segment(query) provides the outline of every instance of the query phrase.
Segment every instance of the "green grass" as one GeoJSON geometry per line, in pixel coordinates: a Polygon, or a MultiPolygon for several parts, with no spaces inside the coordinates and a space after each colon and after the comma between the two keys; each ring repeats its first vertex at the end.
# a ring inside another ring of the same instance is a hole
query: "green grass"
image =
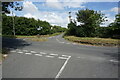
{"type": "Polygon", "coordinates": [[[48,37],[55,36],[60,34],[62,33],[53,33],[55,34],[45,35],[36,35],[32,36],[20,35],[12,36],[14,35],[3,35],[3,37],[14,38],[29,38],[26,40],[37,41],[47,41],[46,37],[47,38],[48,37]]]}
{"type": "Polygon", "coordinates": [[[38,36],[29,36],[19,35],[14,36],[17,38],[36,38],[38,36]]]}
{"type": "Polygon", "coordinates": [[[62,34],[60,33],[56,33],[49,35],[50,36],[56,36],[62,34]]]}
{"type": "Polygon", "coordinates": [[[43,35],[35,35],[31,36],[21,35],[12,36],[14,35],[2,35],[3,37],[14,38],[33,38],[44,37],[48,37],[55,36],[60,34],[62,33],[53,33],[55,34],[43,35]]]}
{"type": "Polygon", "coordinates": [[[109,46],[116,46],[120,45],[118,42],[120,41],[119,39],[103,38],[98,38],[86,37],[82,37],[68,36],[64,36],[64,38],[68,40],[73,42],[85,44],[96,45],[109,46]]]}

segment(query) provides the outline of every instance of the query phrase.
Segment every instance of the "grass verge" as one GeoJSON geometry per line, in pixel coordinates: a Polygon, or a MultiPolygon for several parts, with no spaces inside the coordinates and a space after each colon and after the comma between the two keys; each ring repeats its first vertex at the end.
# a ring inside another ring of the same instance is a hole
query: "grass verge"
{"type": "Polygon", "coordinates": [[[32,36],[20,35],[13,36],[11,35],[3,35],[3,37],[12,38],[26,38],[27,40],[36,41],[42,42],[43,41],[47,41],[48,40],[47,37],[55,36],[60,34],[62,33],[53,33],[55,34],[45,35],[36,35],[32,36]]]}
{"type": "Polygon", "coordinates": [[[60,33],[55,33],[53,34],[48,35],[50,36],[56,36],[62,34],[60,33]]]}
{"type": "Polygon", "coordinates": [[[120,42],[120,40],[118,39],[102,38],[98,38],[86,37],[82,37],[68,36],[64,36],[65,39],[70,41],[82,44],[96,45],[99,46],[119,46],[120,44],[117,42],[120,42]]]}
{"type": "Polygon", "coordinates": [[[27,40],[40,42],[45,41],[47,41],[47,39],[45,38],[28,38],[27,40]]]}

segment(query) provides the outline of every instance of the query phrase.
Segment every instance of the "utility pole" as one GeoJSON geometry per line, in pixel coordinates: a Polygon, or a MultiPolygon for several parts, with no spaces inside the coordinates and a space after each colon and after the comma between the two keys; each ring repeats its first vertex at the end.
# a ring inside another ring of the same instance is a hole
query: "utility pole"
{"type": "Polygon", "coordinates": [[[13,33],[15,37],[15,28],[14,17],[13,11],[12,10],[12,14],[13,18],[12,16],[13,20],[13,33]]]}

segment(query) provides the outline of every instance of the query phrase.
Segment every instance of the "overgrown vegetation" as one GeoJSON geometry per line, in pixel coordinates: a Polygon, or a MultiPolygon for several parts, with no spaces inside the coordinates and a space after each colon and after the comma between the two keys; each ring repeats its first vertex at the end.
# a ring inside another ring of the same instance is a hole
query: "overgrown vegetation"
{"type": "Polygon", "coordinates": [[[82,37],[68,36],[64,36],[65,39],[73,42],[85,44],[96,45],[100,46],[98,45],[105,46],[119,46],[120,44],[118,44],[118,41],[120,41],[119,39],[115,39],[105,38],[100,38],[86,37],[82,37]]]}
{"type": "Polygon", "coordinates": [[[107,38],[115,38],[119,39],[120,37],[120,14],[116,15],[116,17],[115,21],[108,26],[106,27],[100,27],[100,23],[101,24],[107,20],[104,18],[107,18],[103,16],[105,15],[103,14],[100,12],[99,12],[92,10],[87,9],[85,10],[80,10],[76,13],[77,17],[77,21],[71,21],[68,25],[68,29],[66,33],[66,35],[70,35],[71,37],[71,35],[81,37],[92,37],[107,38]],[[82,25],[77,25],[76,22],[80,22],[81,24],[82,25]]]}
{"type": "Polygon", "coordinates": [[[28,36],[40,34],[38,35],[44,35],[56,33],[60,33],[65,31],[66,29],[67,28],[63,28],[59,26],[53,26],[48,23],[49,22],[38,20],[33,19],[35,18],[31,18],[19,17],[15,16],[14,19],[14,25],[13,22],[12,18],[14,18],[10,16],[6,16],[4,13],[2,17],[3,17],[2,33],[4,35],[13,35],[13,24],[15,28],[15,31],[16,35],[27,35],[28,36]],[[40,27],[41,29],[40,30],[36,30],[40,27]]]}

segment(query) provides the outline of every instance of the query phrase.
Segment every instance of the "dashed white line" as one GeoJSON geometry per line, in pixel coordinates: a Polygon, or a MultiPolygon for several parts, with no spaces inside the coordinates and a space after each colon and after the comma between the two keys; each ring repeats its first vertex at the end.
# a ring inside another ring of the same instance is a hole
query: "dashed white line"
{"type": "Polygon", "coordinates": [[[46,54],[48,53],[40,52],[42,54],[46,54]]]}
{"type": "Polygon", "coordinates": [[[47,56],[44,57],[54,58],[54,56],[47,55],[47,56]]]}
{"type": "Polygon", "coordinates": [[[62,55],[62,56],[66,57],[70,57],[67,55],[62,55]]]}
{"type": "Polygon", "coordinates": [[[65,60],[69,58],[63,57],[57,57],[60,59],[65,59],[65,60]]]}
{"type": "Polygon", "coordinates": [[[17,52],[21,54],[22,53],[24,52],[17,52]]]}
{"type": "Polygon", "coordinates": [[[34,54],[37,56],[43,56],[40,54],[34,54]]]}
{"type": "Polygon", "coordinates": [[[58,56],[58,54],[49,54],[51,55],[58,56]]]}
{"type": "Polygon", "coordinates": [[[28,52],[28,50],[23,50],[24,52],[28,52]]]}
{"type": "Polygon", "coordinates": [[[30,55],[33,53],[24,53],[30,55]]]}
{"type": "Polygon", "coordinates": [[[56,76],[55,79],[56,80],[60,77],[61,74],[68,62],[71,57],[70,55],[65,62],[56,76]]]}
{"type": "Polygon", "coordinates": [[[29,52],[33,53],[37,53],[38,52],[32,51],[29,52]]]}

